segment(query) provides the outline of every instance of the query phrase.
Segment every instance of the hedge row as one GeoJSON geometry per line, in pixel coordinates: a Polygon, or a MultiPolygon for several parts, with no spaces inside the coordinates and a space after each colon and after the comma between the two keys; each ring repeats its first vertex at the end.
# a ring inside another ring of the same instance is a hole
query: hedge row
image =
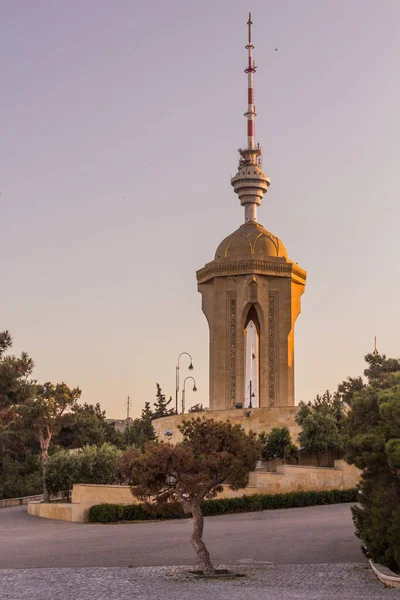
{"type": "MultiPolygon", "coordinates": [[[[310,506],[328,504],[357,502],[357,489],[348,489],[346,490],[312,491],[303,491],[272,495],[260,494],[232,498],[207,500],[202,504],[203,512],[205,516],[258,511],[274,509],[310,506]]],[[[168,519],[179,519],[185,517],[181,503],[168,503],[163,505],[140,504],[127,505],[109,504],[103,504],[92,506],[89,511],[89,521],[94,522],[107,523],[121,521],[138,521],[168,519]]]]}

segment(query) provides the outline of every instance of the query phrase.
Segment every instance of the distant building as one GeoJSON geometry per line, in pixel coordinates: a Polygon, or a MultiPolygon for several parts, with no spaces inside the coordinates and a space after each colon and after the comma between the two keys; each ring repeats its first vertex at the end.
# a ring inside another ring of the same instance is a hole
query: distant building
{"type": "Polygon", "coordinates": [[[130,417],[127,418],[123,419],[114,419],[108,418],[107,417],[106,422],[113,425],[118,432],[123,433],[127,427],[131,425],[133,423],[133,419],[130,417]]]}

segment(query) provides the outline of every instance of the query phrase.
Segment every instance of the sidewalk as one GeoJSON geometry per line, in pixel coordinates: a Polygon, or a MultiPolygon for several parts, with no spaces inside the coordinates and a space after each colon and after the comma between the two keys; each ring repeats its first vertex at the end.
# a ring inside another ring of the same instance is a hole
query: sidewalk
{"type": "Polygon", "coordinates": [[[187,573],[188,567],[172,567],[52,569],[16,569],[0,570],[0,586],[2,600],[40,600],[51,597],[60,600],[164,600],[169,597],[184,600],[255,600],[341,600],[400,600],[400,591],[386,588],[376,580],[369,566],[364,563],[351,564],[289,565],[269,565],[233,566],[233,570],[247,576],[233,580],[198,580],[187,573]]]}

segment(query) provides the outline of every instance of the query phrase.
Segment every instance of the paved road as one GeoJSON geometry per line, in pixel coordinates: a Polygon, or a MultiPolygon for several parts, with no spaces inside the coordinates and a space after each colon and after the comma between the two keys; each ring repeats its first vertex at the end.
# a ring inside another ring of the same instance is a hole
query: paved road
{"type": "MultiPolygon", "coordinates": [[[[0,569],[80,567],[110,567],[179,565],[196,564],[195,554],[188,541],[192,525],[188,520],[176,521],[105,525],[97,524],[77,524],[36,518],[26,514],[26,507],[0,508],[0,569]]],[[[214,564],[255,565],[258,561],[274,563],[278,565],[303,564],[361,563],[365,561],[360,549],[360,541],[355,537],[349,504],[334,505],[287,509],[205,518],[205,538],[214,564]]]]}

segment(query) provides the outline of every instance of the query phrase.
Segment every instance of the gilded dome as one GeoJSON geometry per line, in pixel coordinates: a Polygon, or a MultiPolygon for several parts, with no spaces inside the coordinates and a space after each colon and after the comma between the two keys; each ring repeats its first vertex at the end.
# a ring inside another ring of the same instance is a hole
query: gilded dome
{"type": "Polygon", "coordinates": [[[240,227],[221,242],[217,249],[215,256],[215,260],[219,260],[223,259],[234,260],[238,259],[243,260],[250,258],[264,260],[271,257],[275,258],[279,257],[288,258],[287,251],[281,240],[266,230],[263,226],[258,223],[253,221],[249,221],[240,227]]]}

